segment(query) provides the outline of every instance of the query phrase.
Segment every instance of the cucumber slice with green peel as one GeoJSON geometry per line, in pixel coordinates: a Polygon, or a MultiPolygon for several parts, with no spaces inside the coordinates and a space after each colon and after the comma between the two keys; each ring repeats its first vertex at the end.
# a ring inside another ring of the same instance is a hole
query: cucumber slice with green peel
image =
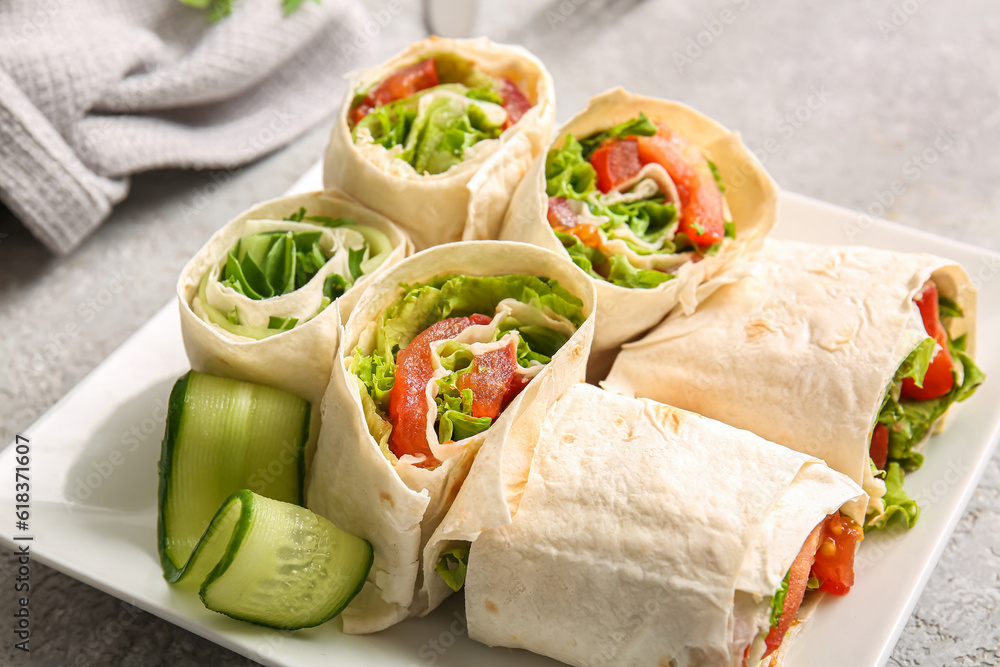
{"type": "Polygon", "coordinates": [[[175,384],[169,400],[166,431],[161,452],[160,471],[158,538],[161,563],[168,582],[177,581],[218,508],[235,491],[247,489],[276,500],[301,504],[304,472],[304,447],[309,437],[310,404],[302,398],[277,389],[191,371],[175,384]]]}
{"type": "Polygon", "coordinates": [[[320,625],[339,614],[363,587],[373,561],[373,549],[367,541],[344,532],[327,520],[302,507],[264,497],[247,490],[241,490],[227,498],[212,520],[180,575],[178,582],[200,583],[200,596],[207,608],[237,619],[284,630],[292,630],[320,625]]]}

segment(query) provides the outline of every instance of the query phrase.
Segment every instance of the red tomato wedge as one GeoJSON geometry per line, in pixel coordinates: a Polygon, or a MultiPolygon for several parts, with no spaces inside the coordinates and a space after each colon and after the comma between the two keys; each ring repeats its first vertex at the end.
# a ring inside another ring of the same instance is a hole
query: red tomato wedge
{"type": "Polygon", "coordinates": [[[401,99],[422,90],[438,85],[439,81],[437,71],[436,62],[432,57],[397,70],[378,83],[374,88],[370,90],[364,99],[354,111],[354,122],[357,123],[376,107],[401,99]]]}
{"type": "Polygon", "coordinates": [[[503,108],[507,111],[507,118],[505,122],[504,129],[516,123],[532,106],[531,102],[514,82],[506,78],[500,78],[498,82],[498,94],[501,99],[503,108]]]}
{"type": "Polygon", "coordinates": [[[597,174],[597,187],[603,193],[607,193],[639,172],[641,167],[638,143],[633,139],[625,139],[606,143],[596,150],[590,157],[590,161],[597,174]]]}
{"type": "Polygon", "coordinates": [[[664,167],[677,189],[681,207],[678,231],[684,233],[695,243],[701,246],[708,246],[722,241],[725,233],[723,198],[706,160],[698,148],[667,128],[661,126],[658,135],[647,137],[629,137],[637,141],[640,164],[656,163],[664,167]]]}
{"type": "Polygon", "coordinates": [[[838,595],[846,595],[854,583],[854,560],[858,542],[863,539],[863,531],[854,521],[837,513],[829,516],[823,525],[822,538],[811,571],[812,575],[822,581],[820,589],[838,595]]]}
{"type": "Polygon", "coordinates": [[[910,378],[904,378],[901,390],[901,396],[917,400],[925,400],[939,397],[951,391],[955,382],[952,370],[953,362],[947,344],[947,335],[939,317],[938,292],[935,284],[930,280],[925,283],[921,292],[914,300],[920,312],[926,332],[937,341],[940,348],[928,367],[922,387],[917,387],[915,382],[910,378]]]}
{"type": "Polygon", "coordinates": [[[458,386],[460,390],[471,389],[473,393],[472,416],[477,418],[486,417],[496,419],[509,402],[525,385],[517,380],[516,342],[512,342],[505,347],[475,357],[472,363],[472,370],[460,376],[458,386]],[[515,389],[512,396],[511,389],[515,389]]]}
{"type": "Polygon", "coordinates": [[[826,520],[816,526],[807,538],[790,569],[788,590],[778,625],[771,629],[765,640],[767,648],[762,659],[777,650],[788,631],[802,602],[806,589],[815,554],[820,545],[823,527],[826,520]]]}
{"type": "Polygon", "coordinates": [[[489,323],[491,318],[478,314],[471,317],[450,318],[435,323],[416,336],[407,347],[399,351],[396,358],[396,372],[395,383],[389,394],[388,415],[393,428],[389,440],[389,448],[396,456],[411,455],[415,456],[424,455],[426,459],[418,465],[423,468],[440,464],[434,457],[427,443],[427,417],[429,408],[426,395],[427,384],[433,375],[431,364],[430,345],[434,342],[454,337],[471,325],[489,323]]]}
{"type": "Polygon", "coordinates": [[[888,452],[888,428],[883,424],[875,424],[870,445],[870,457],[879,470],[885,470],[888,452]]]}

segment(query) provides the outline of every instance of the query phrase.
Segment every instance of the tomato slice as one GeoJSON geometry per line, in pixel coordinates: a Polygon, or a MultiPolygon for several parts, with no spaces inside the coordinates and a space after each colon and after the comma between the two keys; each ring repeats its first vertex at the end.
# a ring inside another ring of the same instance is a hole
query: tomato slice
{"type": "Polygon", "coordinates": [[[823,526],[822,538],[810,573],[822,582],[820,589],[837,595],[845,595],[854,584],[854,560],[858,542],[863,539],[862,529],[851,519],[836,513],[827,518],[823,526]]]}
{"type": "Polygon", "coordinates": [[[414,338],[407,347],[397,353],[395,383],[389,394],[388,415],[393,427],[389,439],[390,450],[398,457],[403,455],[424,456],[424,461],[417,465],[421,467],[431,467],[439,464],[429,448],[426,434],[428,410],[426,391],[427,384],[433,375],[430,350],[431,343],[454,337],[469,326],[476,323],[466,316],[442,320],[430,326],[414,338]]]}
{"type": "Polygon", "coordinates": [[[816,526],[807,538],[798,555],[792,564],[789,573],[789,585],[778,626],[772,627],[765,640],[767,648],[762,659],[777,650],[788,631],[801,604],[804,596],[815,554],[819,547],[823,528],[825,520],[816,526]]]}
{"type": "Polygon", "coordinates": [[[502,105],[507,112],[507,119],[503,128],[505,129],[518,122],[523,115],[532,107],[530,100],[526,97],[517,85],[509,79],[500,77],[498,94],[501,99],[502,105]]]}
{"type": "Polygon", "coordinates": [[[496,419],[509,402],[524,386],[514,381],[517,377],[516,342],[512,341],[508,346],[475,357],[472,363],[472,369],[459,377],[458,386],[460,390],[471,389],[473,393],[472,416],[477,418],[486,417],[496,419]],[[516,392],[508,399],[512,386],[520,385],[516,392]]]}
{"type": "Polygon", "coordinates": [[[706,160],[698,148],[661,125],[659,134],[648,137],[629,137],[637,141],[640,164],[656,163],[664,167],[677,189],[681,208],[678,230],[700,246],[712,245],[723,240],[725,233],[723,198],[706,160]]]}
{"type": "Polygon", "coordinates": [[[589,160],[597,173],[597,187],[603,193],[607,193],[639,172],[641,168],[638,143],[632,138],[623,140],[609,141],[593,152],[589,160]]]}
{"type": "Polygon", "coordinates": [[[357,123],[376,107],[386,104],[439,84],[436,63],[432,57],[397,70],[378,83],[366,96],[354,111],[354,122],[357,123]]]}
{"type": "Polygon", "coordinates": [[[954,377],[952,371],[953,362],[947,344],[947,334],[940,320],[938,301],[938,291],[935,284],[930,280],[925,283],[921,292],[914,300],[920,312],[926,332],[937,341],[940,348],[928,367],[922,387],[917,387],[915,382],[910,378],[905,378],[902,383],[901,396],[917,400],[925,400],[938,397],[950,392],[954,384],[954,377]]]}
{"type": "Polygon", "coordinates": [[[879,470],[885,470],[888,452],[888,429],[884,424],[878,423],[873,430],[870,446],[870,457],[879,470]]]}

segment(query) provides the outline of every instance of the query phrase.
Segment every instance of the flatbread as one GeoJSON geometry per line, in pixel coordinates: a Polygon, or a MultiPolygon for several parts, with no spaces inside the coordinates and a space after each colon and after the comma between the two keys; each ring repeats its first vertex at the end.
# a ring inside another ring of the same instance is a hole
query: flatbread
{"type": "Polygon", "coordinates": [[[181,330],[186,352],[193,369],[205,373],[258,383],[288,391],[309,401],[313,407],[313,434],[306,452],[307,461],[311,459],[319,424],[319,405],[329,381],[333,355],[338,343],[341,323],[362,293],[378,274],[406,257],[411,247],[406,235],[385,217],[363,206],[344,194],[334,191],[317,191],[274,199],[257,205],[233,219],[216,232],[188,263],[182,271],[176,287],[180,312],[181,330]],[[378,269],[362,277],[333,304],[311,319],[287,331],[259,340],[248,339],[234,334],[198,316],[193,307],[203,275],[225,259],[228,252],[246,232],[247,222],[258,220],[282,220],[302,207],[312,216],[347,217],[358,223],[372,227],[386,234],[394,249],[378,269]]]}
{"type": "Polygon", "coordinates": [[[395,221],[411,236],[417,250],[443,243],[465,240],[495,239],[514,190],[535,157],[549,141],[555,114],[554,83],[542,62],[522,47],[497,44],[485,38],[462,40],[431,37],[413,44],[382,65],[350,74],[347,92],[330,137],[324,160],[324,183],[326,188],[339,188],[395,221]],[[407,177],[393,172],[390,166],[377,164],[363,154],[352,141],[347,118],[355,91],[366,88],[399,68],[429,55],[443,52],[453,53],[473,61],[488,74],[504,76],[515,82],[534,105],[516,124],[506,130],[497,140],[485,141],[473,147],[475,155],[441,174],[407,177]]]}
{"type": "Polygon", "coordinates": [[[310,475],[307,506],[348,532],[371,541],[376,557],[365,588],[342,614],[345,633],[371,633],[432,609],[451,592],[436,575],[428,582],[425,572],[432,572],[445,538],[506,523],[517,507],[546,410],[566,388],[582,380],[593,334],[595,301],[593,287],[584,273],[549,251],[525,244],[497,242],[461,242],[422,251],[382,275],[364,294],[347,323],[322,407],[323,425],[310,475]],[[402,291],[401,285],[422,282],[439,275],[498,275],[518,273],[552,278],[583,301],[586,320],[549,363],[509,405],[489,429],[473,437],[466,448],[433,470],[388,461],[371,435],[364,417],[357,379],[349,370],[357,346],[367,355],[374,346],[375,323],[402,291]],[[446,534],[430,539],[450,508],[446,534]],[[475,475],[468,472],[474,459],[481,463],[475,475]]]}
{"type": "Polygon", "coordinates": [[[769,602],[808,535],[827,515],[840,510],[857,520],[863,519],[867,498],[858,485],[814,459],[705,417],[650,401],[623,397],[583,384],[566,391],[546,420],[520,507],[509,525],[486,531],[472,544],[465,587],[469,637],[490,645],[523,648],[575,665],[739,665],[750,641],[769,626],[769,602]]]}
{"type": "Polygon", "coordinates": [[[645,113],[651,120],[663,122],[704,150],[717,166],[726,190],[724,195],[736,228],[736,241],[727,243],[716,256],[681,265],[674,278],[651,289],[626,288],[595,279],[599,302],[594,347],[595,352],[610,350],[648,330],[679,304],[685,312],[691,312],[712,288],[712,279],[746,252],[758,248],[775,223],[777,215],[777,187],[738,135],[696,110],[677,102],[635,95],[617,87],[592,98],[585,108],[559,129],[553,141],[536,160],[515,193],[500,233],[500,238],[529,242],[555,251],[570,260],[547,220],[547,199],[545,177],[545,156],[551,148],[561,146],[567,133],[583,138],[645,113]]]}
{"type": "Polygon", "coordinates": [[[887,387],[901,363],[918,343],[928,337],[913,298],[932,276],[941,294],[957,301],[966,316],[950,323],[952,337],[968,333],[968,353],[975,354],[976,292],[963,268],[949,260],[924,254],[908,254],[862,247],[834,247],[770,240],[763,249],[727,276],[730,283],[719,288],[691,314],[675,312],[642,340],[624,346],[603,386],[628,395],[646,397],[699,412],[818,458],[862,485],[873,497],[882,496],[882,483],[871,476],[868,453],[871,433],[887,387]]]}

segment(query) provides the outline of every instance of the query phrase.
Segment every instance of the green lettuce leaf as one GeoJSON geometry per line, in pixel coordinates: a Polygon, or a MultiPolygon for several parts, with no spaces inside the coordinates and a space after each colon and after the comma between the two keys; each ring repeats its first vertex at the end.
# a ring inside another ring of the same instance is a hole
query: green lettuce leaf
{"type": "MultiPolygon", "coordinates": [[[[395,355],[409,344],[422,331],[436,322],[452,317],[468,316],[477,313],[493,316],[500,301],[510,298],[565,317],[577,327],[584,321],[582,302],[554,281],[527,275],[486,276],[440,276],[426,283],[404,286],[404,291],[383,313],[377,329],[375,351],[366,357],[357,349],[351,367],[373,407],[383,416],[388,410],[388,398],[395,381],[395,355]]],[[[450,373],[437,380],[437,426],[439,442],[458,441],[486,430],[491,425],[491,419],[472,417],[472,390],[457,387],[461,375],[469,371],[474,358],[467,344],[449,341],[437,349],[442,365],[450,373]]],[[[497,326],[495,340],[509,331],[518,331],[517,360],[523,368],[535,361],[546,363],[568,339],[565,335],[539,325],[521,325],[511,316],[497,326]]],[[[369,423],[381,428],[379,423],[369,418],[369,423]]]]}
{"type": "Polygon", "coordinates": [[[604,142],[609,139],[630,136],[654,136],[657,132],[657,127],[641,111],[639,117],[626,121],[607,130],[593,135],[581,141],[584,158],[589,160],[590,156],[604,142]]]}
{"type": "Polygon", "coordinates": [[[252,299],[257,300],[287,294],[296,290],[308,283],[329,259],[319,246],[321,233],[312,231],[288,232],[266,232],[248,235],[240,239],[229,252],[220,279],[223,284],[252,299]]]}
{"type": "Polygon", "coordinates": [[[377,107],[371,111],[357,123],[352,132],[352,137],[356,141],[359,130],[366,129],[371,135],[374,143],[389,149],[397,145],[404,145],[417,115],[416,108],[410,108],[410,97],[403,100],[377,107]]]}
{"type": "Polygon", "coordinates": [[[407,138],[404,151],[399,157],[411,164],[419,174],[440,174],[463,161],[466,150],[480,141],[499,137],[503,130],[503,124],[492,124],[482,107],[476,104],[470,104],[464,109],[458,109],[451,99],[443,97],[433,100],[422,114],[417,115],[407,138]]]}
{"type": "Polygon", "coordinates": [[[608,232],[619,224],[628,226],[636,236],[645,241],[653,244],[663,241],[659,252],[672,254],[675,250],[675,245],[670,241],[663,238],[668,234],[674,235],[678,222],[677,212],[673,203],[665,203],[665,197],[659,196],[658,198],[629,202],[620,202],[601,209],[601,213],[611,219],[612,224],[603,226],[608,232]]]}
{"type": "Polygon", "coordinates": [[[376,351],[371,355],[365,356],[361,354],[361,350],[357,347],[352,363],[351,370],[360,380],[375,403],[382,412],[387,412],[389,393],[394,385],[395,377],[395,361],[391,355],[384,355],[376,351]]]}
{"type": "Polygon", "coordinates": [[[462,588],[466,577],[470,546],[466,545],[442,553],[436,566],[435,570],[452,590],[456,592],[462,588]]]}
{"type": "Polygon", "coordinates": [[[904,473],[899,463],[888,462],[885,475],[886,493],[882,499],[885,506],[885,511],[878,521],[866,526],[866,530],[886,528],[897,516],[908,529],[912,527],[920,516],[920,509],[916,501],[907,494],[904,488],[904,473]]]}
{"type": "Polygon", "coordinates": [[[725,186],[722,181],[717,165],[713,161],[706,158],[707,163],[715,181],[720,192],[724,194],[726,190],[725,186]]]}
{"type": "Polygon", "coordinates": [[[493,90],[495,83],[493,78],[481,71],[473,62],[454,53],[443,52],[430,55],[434,57],[439,84],[457,84],[469,89],[486,89],[493,90]]]}
{"type": "Polygon", "coordinates": [[[610,258],[611,262],[611,269],[608,276],[608,282],[625,287],[647,289],[653,288],[675,277],[673,274],[654,270],[636,269],[624,255],[615,255],[610,258]]]}
{"type": "Polygon", "coordinates": [[[771,600],[770,628],[777,627],[783,611],[785,600],[787,596],[790,579],[790,569],[778,589],[775,593],[771,600]]]}
{"type": "Polygon", "coordinates": [[[606,280],[605,276],[598,273],[594,267],[599,266],[604,267],[606,273],[607,258],[601,251],[585,244],[576,236],[562,232],[554,232],[574,263],[592,277],[597,279],[606,280]]]}
{"type": "Polygon", "coordinates": [[[584,200],[589,193],[596,191],[596,172],[592,165],[583,157],[581,144],[571,134],[567,134],[562,148],[550,150],[546,157],[545,173],[546,177],[546,192],[549,197],[563,197],[569,199],[584,200]]]}
{"type": "Polygon", "coordinates": [[[953,359],[961,363],[963,370],[961,384],[957,382],[950,392],[939,397],[926,400],[899,398],[898,385],[904,377],[910,377],[922,383],[929,361],[926,357],[929,349],[933,352],[934,339],[925,339],[907,358],[898,370],[892,386],[887,392],[877,421],[886,425],[889,431],[889,443],[888,460],[898,462],[904,470],[916,470],[923,464],[923,455],[912,450],[926,436],[934,422],[945,413],[951,404],[968,398],[985,379],[985,375],[965,352],[956,348],[950,340],[949,347],[953,359]]]}
{"type": "Polygon", "coordinates": [[[939,317],[943,319],[946,318],[959,318],[964,317],[964,313],[958,303],[947,297],[939,295],[938,299],[939,309],[939,317]]]}

